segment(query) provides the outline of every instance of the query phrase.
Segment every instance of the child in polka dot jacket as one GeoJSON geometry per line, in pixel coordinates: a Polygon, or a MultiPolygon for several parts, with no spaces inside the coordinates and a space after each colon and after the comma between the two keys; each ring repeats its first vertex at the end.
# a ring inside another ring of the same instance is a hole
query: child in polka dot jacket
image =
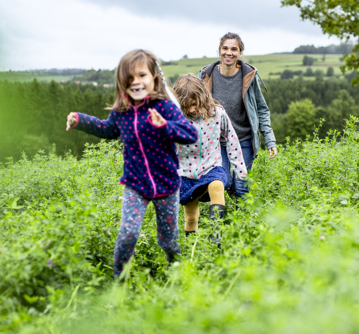
{"type": "Polygon", "coordinates": [[[150,201],[154,203],[157,219],[158,244],[165,252],[169,262],[173,261],[176,255],[180,253],[180,248],[176,240],[178,236],[178,216],[180,177],[177,172],[179,165],[175,143],[188,144],[196,142],[198,137],[195,127],[189,123],[177,106],[169,100],[164,83],[160,76],[161,71],[156,58],[152,53],[142,50],[135,50],[125,55],[121,60],[116,72],[116,101],[107,120],[100,120],[95,117],[80,113],[73,113],[68,114],[67,129],[77,129],[102,138],[113,139],[120,137],[124,144],[124,162],[123,173],[119,182],[125,186],[122,205],[121,226],[116,242],[114,254],[114,277],[120,276],[124,266],[133,254],[140,232],[143,216],[150,201]]]}
{"type": "MultiPolygon", "coordinates": [[[[177,149],[181,168],[179,172],[182,177],[182,183],[180,191],[180,203],[184,206],[185,216],[185,229],[186,235],[195,232],[198,227],[199,211],[199,201],[205,202],[210,201],[210,218],[213,222],[214,229],[217,224],[217,218],[224,218],[225,205],[224,192],[229,174],[222,166],[222,161],[220,145],[220,136],[224,137],[227,143],[227,152],[233,171],[238,179],[245,177],[247,171],[237,136],[226,113],[222,107],[217,104],[201,81],[195,75],[189,74],[180,77],[175,84],[174,89],[179,99],[183,113],[196,128],[199,134],[199,140],[193,144],[180,144],[177,149]]],[[[220,244],[218,232],[215,236],[214,230],[210,236],[212,242],[220,244]]]]}

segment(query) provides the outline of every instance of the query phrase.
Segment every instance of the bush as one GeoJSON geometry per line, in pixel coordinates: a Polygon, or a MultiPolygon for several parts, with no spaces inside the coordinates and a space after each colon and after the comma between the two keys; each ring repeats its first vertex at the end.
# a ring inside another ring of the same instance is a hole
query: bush
{"type": "Polygon", "coordinates": [[[330,77],[334,76],[334,71],[333,67],[328,67],[327,72],[328,73],[326,74],[329,78],[330,77]]]}
{"type": "Polygon", "coordinates": [[[323,71],[318,69],[318,71],[317,69],[314,73],[314,77],[315,76],[317,80],[323,80],[324,76],[324,75],[323,71]]]}
{"type": "Polygon", "coordinates": [[[304,76],[309,76],[307,77],[314,76],[315,75],[312,69],[311,68],[307,68],[305,72],[304,71],[304,76]]]}
{"type": "MultiPolygon", "coordinates": [[[[88,149],[83,160],[78,161],[70,156],[63,160],[53,155],[40,154],[33,160],[23,159],[0,168],[1,198],[0,273],[0,329],[8,333],[175,333],[305,333],[309,331],[321,333],[355,332],[359,322],[355,306],[359,300],[357,282],[359,263],[357,253],[359,229],[358,200],[358,119],[351,118],[342,134],[333,131],[323,142],[315,134],[312,141],[293,141],[279,147],[280,159],[269,160],[267,151],[260,151],[249,178],[251,190],[246,201],[236,202],[226,196],[227,215],[222,226],[222,249],[208,242],[208,204],[201,204],[200,228],[195,236],[184,238],[182,209],[180,216],[180,241],[182,249],[182,263],[176,263],[168,270],[164,255],[156,244],[154,209],[151,205],[146,214],[135,257],[127,267],[128,275],[120,286],[110,284],[112,255],[120,207],[119,190],[115,180],[121,171],[119,164],[121,146],[103,143],[88,149]]],[[[310,110],[310,103],[306,102],[301,108],[310,110]]]]}
{"type": "Polygon", "coordinates": [[[315,58],[311,57],[308,57],[306,54],[303,58],[302,62],[303,66],[312,66],[314,64],[315,58]]]}
{"type": "Polygon", "coordinates": [[[289,70],[284,70],[282,73],[280,78],[283,80],[284,79],[292,79],[293,77],[293,71],[289,70]]]}
{"type": "Polygon", "coordinates": [[[289,106],[288,111],[286,115],[286,123],[287,133],[290,137],[294,139],[299,138],[304,139],[313,132],[314,128],[316,112],[315,111],[315,107],[310,99],[306,99],[301,101],[296,102],[292,102],[289,106]]]}

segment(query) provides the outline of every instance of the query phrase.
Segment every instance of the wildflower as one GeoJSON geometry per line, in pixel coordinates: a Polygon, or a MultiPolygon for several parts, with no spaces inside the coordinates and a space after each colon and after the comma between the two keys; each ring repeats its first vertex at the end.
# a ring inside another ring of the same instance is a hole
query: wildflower
{"type": "Polygon", "coordinates": [[[55,265],[51,260],[52,259],[48,259],[46,265],[46,266],[50,268],[51,266],[51,268],[55,268],[56,267],[56,263],[55,265]]]}
{"type": "Polygon", "coordinates": [[[306,183],[303,185],[307,186],[307,183],[306,183]]]}
{"type": "Polygon", "coordinates": [[[141,234],[141,236],[143,239],[147,239],[146,238],[145,234],[141,234]]]}
{"type": "Polygon", "coordinates": [[[62,289],[63,286],[62,285],[58,285],[58,289],[62,289]]]}
{"type": "Polygon", "coordinates": [[[313,135],[315,135],[315,132],[313,132],[313,135]]]}
{"type": "Polygon", "coordinates": [[[325,240],[325,236],[321,236],[320,239],[321,240],[325,240]]]}
{"type": "Polygon", "coordinates": [[[119,196],[118,200],[120,201],[124,198],[122,196],[119,196]]]}

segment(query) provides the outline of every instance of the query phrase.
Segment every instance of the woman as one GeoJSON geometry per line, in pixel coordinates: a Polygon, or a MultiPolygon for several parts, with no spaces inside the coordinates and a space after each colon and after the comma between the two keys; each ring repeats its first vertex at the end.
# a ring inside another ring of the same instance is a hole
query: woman
{"type": "MultiPolygon", "coordinates": [[[[260,140],[259,131],[261,131],[271,159],[277,155],[277,151],[275,137],[270,124],[270,111],[261,92],[257,76],[260,78],[256,68],[246,63],[239,59],[243,53],[244,45],[240,37],[234,33],[227,33],[221,38],[219,48],[219,55],[221,60],[216,62],[201,69],[198,75],[212,94],[215,100],[224,107],[231,121],[240,142],[244,159],[248,171],[251,170],[253,161],[257,154],[260,144],[260,140]]],[[[249,190],[244,180],[237,180],[234,176],[227,184],[226,188],[232,186],[235,198],[242,198],[249,190]]],[[[225,141],[221,140],[222,166],[229,171],[230,167],[225,144],[225,141]]]]}

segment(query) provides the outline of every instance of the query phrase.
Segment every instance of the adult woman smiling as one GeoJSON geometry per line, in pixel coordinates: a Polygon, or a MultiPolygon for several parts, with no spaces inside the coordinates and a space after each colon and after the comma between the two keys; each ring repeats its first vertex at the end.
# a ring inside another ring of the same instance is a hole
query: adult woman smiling
{"type": "MultiPolygon", "coordinates": [[[[234,33],[227,33],[221,38],[219,48],[219,53],[221,60],[216,62],[201,69],[198,74],[212,95],[225,109],[230,119],[238,137],[247,169],[250,170],[254,159],[257,155],[260,144],[259,130],[262,134],[271,159],[277,155],[276,141],[270,122],[270,111],[261,92],[257,76],[260,78],[256,68],[251,65],[246,63],[239,59],[244,49],[244,45],[240,37],[234,33]]],[[[249,190],[244,180],[238,180],[235,177],[227,183],[227,188],[232,185],[235,198],[242,198],[249,190]]],[[[223,167],[229,170],[230,166],[224,141],[221,146],[223,167]]]]}

